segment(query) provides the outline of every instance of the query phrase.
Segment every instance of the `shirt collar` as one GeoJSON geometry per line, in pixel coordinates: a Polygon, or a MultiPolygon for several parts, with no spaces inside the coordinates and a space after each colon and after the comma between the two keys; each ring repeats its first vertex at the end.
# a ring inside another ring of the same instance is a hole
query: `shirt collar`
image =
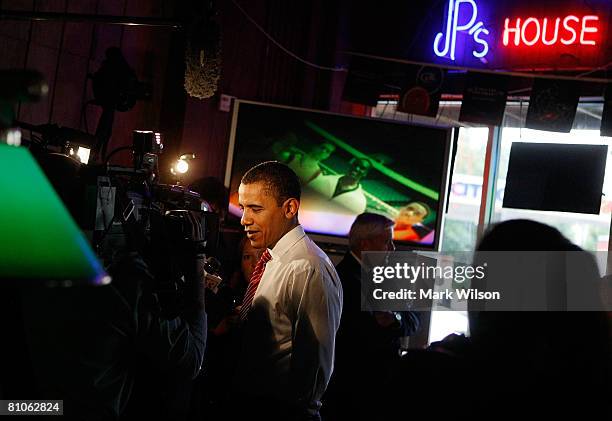
{"type": "Polygon", "coordinates": [[[350,253],[357,262],[361,265],[362,263],[361,258],[351,250],[350,249],[350,253]]]}
{"type": "Polygon", "coordinates": [[[302,226],[298,225],[290,231],[285,234],[276,244],[273,249],[269,249],[272,259],[278,259],[282,256],[296,243],[306,235],[302,226]]]}

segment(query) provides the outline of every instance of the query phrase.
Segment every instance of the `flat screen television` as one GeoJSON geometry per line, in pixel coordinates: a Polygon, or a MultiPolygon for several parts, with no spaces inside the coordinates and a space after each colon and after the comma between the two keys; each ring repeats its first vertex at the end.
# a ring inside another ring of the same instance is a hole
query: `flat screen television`
{"type": "Polygon", "coordinates": [[[238,217],[242,214],[238,206],[237,192],[241,177],[249,168],[263,161],[274,160],[286,163],[297,173],[302,183],[302,195],[299,214],[300,222],[308,233],[336,237],[346,237],[356,216],[366,211],[386,215],[395,222],[394,238],[398,244],[416,248],[434,250],[438,249],[446,188],[452,129],[416,125],[378,119],[356,117],[296,108],[244,101],[235,101],[225,183],[230,189],[229,212],[238,217]]]}
{"type": "Polygon", "coordinates": [[[514,142],[511,149],[503,203],[503,207],[536,210],[595,214],[600,213],[607,154],[607,145],[565,144],[514,142]]]}

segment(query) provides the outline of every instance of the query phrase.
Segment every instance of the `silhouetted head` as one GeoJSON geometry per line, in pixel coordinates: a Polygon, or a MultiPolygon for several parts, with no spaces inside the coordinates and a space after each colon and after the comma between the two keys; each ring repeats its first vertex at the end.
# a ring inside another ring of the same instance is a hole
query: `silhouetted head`
{"type": "Polygon", "coordinates": [[[200,194],[201,198],[207,202],[212,207],[212,211],[220,215],[224,213],[228,206],[228,190],[225,186],[222,181],[215,177],[205,177],[197,180],[190,184],[189,188],[194,191],[200,194]]]}
{"type": "MultiPolygon", "coordinates": [[[[590,387],[600,382],[610,360],[609,324],[605,313],[598,311],[552,311],[547,311],[471,311],[469,317],[471,338],[478,351],[477,357],[498,364],[496,374],[501,382],[507,376],[530,386],[541,383],[551,387],[560,387],[571,384],[573,377],[582,379],[581,385],[591,381],[590,387]]],[[[562,235],[557,229],[541,223],[529,220],[510,220],[495,225],[487,231],[477,247],[477,251],[572,252],[571,260],[566,253],[539,253],[535,256],[542,259],[546,271],[541,278],[527,272],[530,268],[517,266],[517,259],[509,258],[506,273],[519,284],[526,279],[541,282],[557,294],[550,295],[547,299],[564,298],[559,309],[578,296],[568,294],[585,294],[596,309],[597,294],[593,280],[600,278],[598,268],[593,257],[562,235]],[[579,278],[579,289],[570,289],[577,273],[579,278]]],[[[531,289],[527,288],[524,293],[528,295],[531,289]]]]}
{"type": "Polygon", "coordinates": [[[79,178],[79,174],[82,164],[71,158],[65,155],[57,153],[44,153],[36,156],[37,161],[48,179],[66,207],[77,222],[81,218],[77,218],[83,205],[82,188],[79,178]]]}
{"type": "Polygon", "coordinates": [[[488,229],[480,241],[476,249],[478,251],[564,251],[581,250],[578,246],[574,245],[555,228],[535,221],[523,219],[516,219],[502,222],[494,225],[488,229]]]}

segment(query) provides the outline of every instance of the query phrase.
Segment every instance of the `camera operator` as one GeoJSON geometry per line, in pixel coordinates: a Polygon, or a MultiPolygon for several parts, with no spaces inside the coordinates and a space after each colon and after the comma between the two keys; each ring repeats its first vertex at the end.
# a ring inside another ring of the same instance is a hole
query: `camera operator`
{"type": "MultiPolygon", "coordinates": [[[[186,419],[192,379],[199,373],[203,360],[207,332],[204,293],[203,255],[197,255],[197,247],[189,247],[193,252],[171,262],[167,250],[172,244],[160,248],[150,247],[144,252],[127,248],[116,254],[118,258],[108,270],[113,279],[110,285],[97,287],[45,288],[26,290],[23,296],[23,315],[32,366],[40,399],[63,399],[65,415],[72,419],[100,420],[105,419],[130,419],[148,417],[152,419],[186,419]],[[171,284],[170,280],[162,279],[157,269],[165,266],[182,266],[181,281],[185,284],[179,294],[175,311],[168,311],[158,288],[159,283],[171,284]]],[[[78,169],[66,156],[50,154],[39,160],[60,196],[66,197],[62,192],[79,190],[74,186],[78,169]]],[[[189,241],[195,244],[202,241],[202,228],[196,214],[185,210],[183,222],[189,226],[190,236],[189,241]]],[[[70,208],[74,216],[79,209],[70,208]]],[[[74,204],[67,201],[68,208],[74,204]]]]}

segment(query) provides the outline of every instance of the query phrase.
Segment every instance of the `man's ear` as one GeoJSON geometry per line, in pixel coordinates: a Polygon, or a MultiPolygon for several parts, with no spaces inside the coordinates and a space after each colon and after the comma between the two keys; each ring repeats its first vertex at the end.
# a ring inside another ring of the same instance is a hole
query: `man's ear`
{"type": "Polygon", "coordinates": [[[286,218],[289,219],[296,217],[299,209],[299,202],[298,200],[294,198],[290,198],[285,201],[283,205],[283,210],[286,218]]]}

